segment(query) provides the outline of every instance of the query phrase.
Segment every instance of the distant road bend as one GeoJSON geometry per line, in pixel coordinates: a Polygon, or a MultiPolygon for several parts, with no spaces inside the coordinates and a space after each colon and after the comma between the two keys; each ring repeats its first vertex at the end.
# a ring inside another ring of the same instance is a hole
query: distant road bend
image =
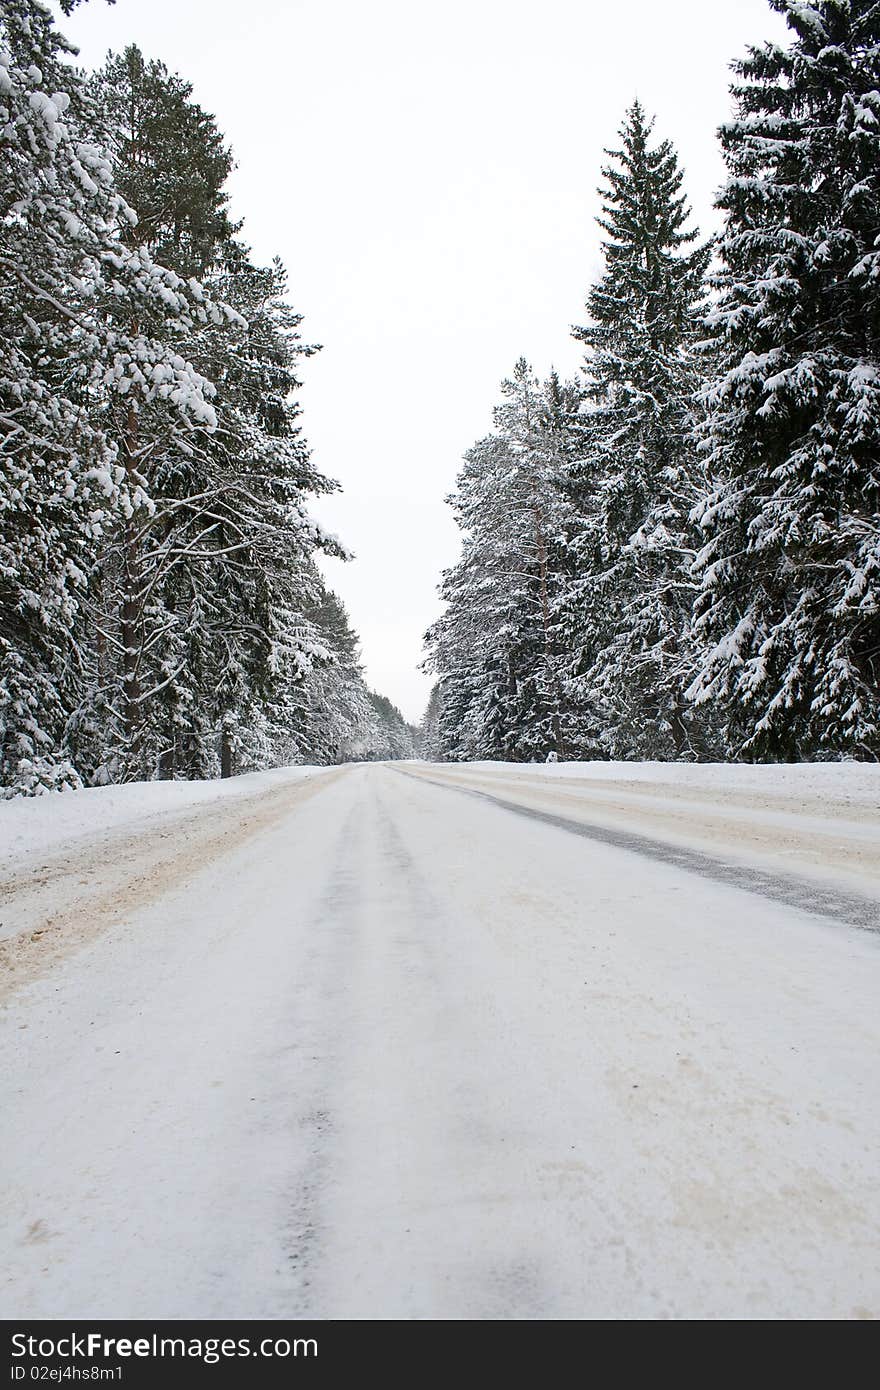
{"type": "Polygon", "coordinates": [[[0,1160],[0,1315],[9,1318],[868,1318],[880,1315],[880,1107],[880,806],[868,774],[809,773],[802,777],[606,765],[558,768],[404,763],[256,774],[219,785],[108,789],[59,799],[54,823],[45,805],[0,805],[0,1103],[11,1137],[0,1160]]]}

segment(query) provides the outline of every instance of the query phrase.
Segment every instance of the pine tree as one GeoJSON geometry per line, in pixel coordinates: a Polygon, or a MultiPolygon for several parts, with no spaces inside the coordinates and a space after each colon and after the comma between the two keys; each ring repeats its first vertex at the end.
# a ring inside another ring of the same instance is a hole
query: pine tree
{"type": "Polygon", "coordinates": [[[262,710],[265,735],[260,756],[244,734],[240,742],[252,766],[272,766],[290,759],[295,743],[291,726],[303,699],[300,688],[332,654],[309,614],[322,590],[311,560],[316,548],[345,557],[340,544],[324,534],[307,512],[308,499],[336,486],[316,471],[301,433],[298,372],[301,359],[315,351],[300,338],[301,316],[286,303],[287,279],[283,266],[255,267],[242,248],[234,247],[226,266],[205,281],[210,290],[242,314],[248,326],[243,334],[214,332],[194,348],[219,381],[216,404],[223,426],[193,462],[187,480],[191,492],[172,502],[172,522],[163,540],[164,606],[177,616],[186,635],[185,661],[164,702],[162,740],[173,775],[210,775],[216,763],[217,734],[257,727],[262,710]]]}
{"type": "Polygon", "coordinates": [[[739,757],[774,759],[880,755],[880,207],[880,6],[870,0],[770,0],[794,33],[790,44],[755,47],[735,66],[737,115],[720,133],[730,176],[720,202],[726,218],[717,301],[709,322],[722,366],[705,393],[709,414],[706,444],[713,484],[698,516],[705,535],[696,623],[707,649],[692,694],[723,707],[730,750],[739,757]]]}
{"type": "MultiPolygon", "coordinates": [[[[214,403],[222,428],[187,440],[169,437],[161,414],[124,424],[125,447],[144,459],[151,505],[129,520],[104,558],[104,613],[97,618],[98,631],[121,638],[121,678],[126,716],[119,731],[117,763],[127,776],[206,776],[233,769],[233,745],[250,765],[270,765],[291,755],[292,737],[284,722],[299,706],[296,690],[327,652],[303,611],[315,593],[308,559],[317,545],[340,552],[306,514],[306,497],[335,487],[313,468],[299,429],[298,360],[316,350],[300,339],[301,318],[286,302],[286,277],[282,266],[256,267],[228,215],[224,185],[233,161],[215,122],[192,98],[191,87],[132,47],[110,60],[92,83],[115,147],[117,179],[126,196],[140,203],[138,221],[129,235],[134,254],[162,255],[210,309],[187,333],[186,350],[217,385],[214,403]]],[[[98,680],[93,698],[111,705],[98,680]]]]}
{"type": "Polygon", "coordinates": [[[336,704],[322,715],[341,747],[362,734],[376,716],[359,673],[349,669],[313,611],[324,591],[312,561],[316,549],[345,554],[308,516],[308,498],[336,486],[315,470],[301,432],[298,371],[301,359],[315,350],[300,339],[301,316],[287,304],[284,268],[255,266],[228,215],[225,187],[232,157],[212,118],[196,105],[190,86],[130,48],[87,84],[65,62],[67,47],[38,0],[3,0],[0,9],[0,206],[0,416],[3,424],[0,508],[0,784],[14,791],[132,777],[228,775],[236,766],[265,766],[304,756],[303,710],[317,730],[323,697],[336,704]]]}
{"type": "Polygon", "coordinates": [[[557,619],[570,508],[560,485],[562,461],[558,412],[559,382],[554,378],[542,388],[524,359],[518,361],[512,378],[502,384],[503,399],[495,411],[496,433],[479,442],[467,453],[452,502],[463,536],[461,560],[445,574],[440,590],[448,609],[427,633],[428,668],[439,674],[442,710],[438,723],[443,754],[450,759],[487,758],[529,761],[571,754],[566,738],[569,716],[561,676],[562,660],[557,619]]]}
{"type": "Polygon", "coordinates": [[[82,603],[95,541],[116,519],[147,503],[140,480],[124,466],[110,416],[130,411],[134,383],[146,406],[167,397],[172,431],[214,424],[209,385],[180,354],[169,353],[142,322],[194,321],[205,311],[180,278],[131,253],[120,238],[135,218],[115,189],[108,155],[94,139],[95,113],[82,83],[64,58],[69,51],[46,9],[34,0],[4,0],[0,15],[0,405],[3,425],[0,507],[0,782],[12,790],[36,790],[78,778],[67,757],[69,724],[82,684],[82,603]]]}
{"type": "MultiPolygon", "coordinates": [[[[125,412],[116,412],[113,422],[127,476],[141,485],[135,504],[101,550],[92,587],[93,644],[96,655],[88,694],[76,723],[82,731],[95,729],[97,710],[116,714],[91,743],[80,737],[77,754],[92,776],[141,777],[171,772],[181,751],[190,776],[211,771],[210,738],[198,694],[191,689],[205,679],[207,647],[199,622],[208,605],[192,595],[191,580],[213,529],[213,487],[204,463],[210,453],[205,430],[186,438],[169,426],[167,395],[147,401],[140,381],[132,382],[125,412]],[[188,671],[190,689],[182,684],[188,671]]],[[[152,260],[160,252],[169,254],[170,268],[204,309],[199,319],[149,324],[171,353],[201,354],[203,366],[210,360],[203,343],[241,334],[247,325],[228,306],[214,304],[192,272],[210,270],[215,262],[220,217],[209,220],[204,209],[224,206],[220,183],[229,170],[230,158],[199,159],[194,132],[227,155],[207,116],[186,101],[187,89],[157,64],[147,64],[132,47],[93,78],[89,89],[114,161],[114,178],[125,197],[145,203],[128,227],[124,238],[133,261],[152,260]],[[174,167],[173,157],[185,150],[192,168],[174,167]],[[195,212],[187,221],[187,200],[195,212]]],[[[129,332],[139,332],[145,320],[139,305],[121,306],[116,318],[129,332]]],[[[212,369],[224,372],[222,354],[210,358],[212,369]]]]}
{"type": "Polygon", "coordinates": [[[427,761],[435,762],[443,760],[443,747],[440,729],[443,702],[440,682],[435,682],[431,689],[429,700],[419,728],[418,752],[421,758],[427,761]]]}
{"type": "Polygon", "coordinates": [[[414,758],[416,751],[416,731],[405,720],[401,712],[386,696],[368,689],[367,694],[372,713],[370,725],[358,755],[366,761],[388,761],[414,758]]]}
{"type": "Polygon", "coordinates": [[[214,120],[193,98],[193,87],[156,60],[147,60],[137,46],[129,45],[121,55],[110,55],[93,83],[115,159],[117,182],[128,203],[137,209],[137,225],[130,230],[131,245],[148,246],[153,257],[185,278],[205,279],[240,228],[229,219],[226,182],[233,168],[233,156],[214,120]]]}
{"type": "Polygon", "coordinates": [[[363,676],[357,638],[344,605],[337,595],[322,583],[315,572],[317,597],[305,613],[318,633],[326,655],[315,658],[308,676],[296,693],[297,707],[294,717],[287,720],[288,728],[294,733],[298,760],[308,763],[323,764],[349,761],[371,742],[375,714],[363,676]]]}
{"type": "Polygon", "coordinates": [[[691,402],[698,379],[695,349],[696,312],[703,298],[708,248],[692,248],[697,238],[682,189],[683,175],[670,141],[651,142],[652,127],[638,101],[628,111],[620,133],[620,147],[609,154],[601,189],[604,272],[588,295],[589,324],[573,331],[586,347],[587,411],[577,423],[582,445],[571,470],[572,487],[580,500],[581,518],[574,546],[578,573],[571,589],[566,631],[574,652],[572,673],[586,703],[594,703],[603,753],[616,758],[671,758],[693,752],[697,736],[683,696],[690,669],[688,639],[694,584],[689,573],[696,546],[688,515],[698,497],[699,474],[690,437],[693,421],[691,402]]]}

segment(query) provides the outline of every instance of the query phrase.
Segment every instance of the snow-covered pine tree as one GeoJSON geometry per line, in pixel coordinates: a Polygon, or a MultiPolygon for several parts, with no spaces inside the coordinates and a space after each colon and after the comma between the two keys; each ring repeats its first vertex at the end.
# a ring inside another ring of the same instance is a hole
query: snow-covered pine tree
{"type": "Polygon", "coordinates": [[[582,443],[569,475],[582,512],[574,545],[578,571],[569,593],[565,630],[573,651],[571,673],[585,705],[595,704],[602,753],[615,758],[670,758],[692,755],[701,744],[683,693],[692,673],[689,632],[694,583],[689,573],[696,547],[688,516],[698,497],[698,473],[692,441],[692,400],[698,381],[695,347],[696,312],[702,300],[709,249],[696,247],[677,156],[669,140],[652,141],[652,123],[635,101],[621,126],[619,148],[609,152],[601,190],[604,270],[588,296],[589,325],[572,330],[586,348],[587,412],[576,422],[582,443]]]}
{"type": "Polygon", "coordinates": [[[696,621],[706,647],[693,695],[722,705],[731,755],[755,759],[880,756],[880,79],[880,6],[872,0],[770,0],[794,32],[790,44],[753,48],[735,65],[737,116],[720,131],[730,176],[719,203],[726,215],[717,303],[709,320],[722,367],[705,392],[709,413],[706,441],[713,486],[698,514],[705,535],[696,621]]]}
{"type": "Polygon", "coordinates": [[[516,362],[513,377],[502,384],[503,402],[494,410],[495,425],[510,460],[504,488],[516,558],[511,557],[520,570],[512,575],[520,612],[511,648],[516,679],[515,719],[518,757],[543,760],[551,752],[563,759],[568,753],[565,735],[566,714],[563,696],[557,615],[559,607],[561,561],[569,540],[569,513],[560,483],[564,453],[564,434],[560,431],[559,382],[555,374],[542,386],[523,357],[516,362]]]}
{"type": "Polygon", "coordinates": [[[307,678],[291,693],[297,704],[293,717],[288,713],[285,723],[296,744],[297,761],[318,764],[336,763],[351,760],[370,744],[375,714],[363,676],[357,638],[344,605],[337,595],[323,584],[315,571],[316,600],[306,609],[306,616],[317,632],[328,656],[314,659],[307,678]]]}
{"type": "MultiPolygon", "coordinates": [[[[95,711],[117,710],[119,717],[78,749],[84,764],[102,761],[112,777],[145,777],[174,770],[179,756],[192,776],[213,771],[212,737],[199,695],[209,679],[204,626],[210,606],[203,594],[193,595],[190,579],[211,536],[213,489],[204,463],[209,454],[204,431],[187,439],[168,429],[166,401],[159,400],[150,410],[135,384],[127,413],[114,421],[127,470],[142,479],[150,500],[125,517],[102,549],[92,585],[95,660],[90,690],[78,728],[95,729],[95,711]]],[[[114,161],[115,180],[128,201],[142,204],[125,238],[133,256],[153,259],[158,251],[170,254],[172,269],[206,308],[200,322],[152,324],[154,333],[165,331],[168,350],[207,357],[204,341],[228,341],[247,327],[237,314],[212,304],[194,273],[205,274],[215,265],[218,239],[232,237],[221,186],[232,162],[209,118],[187,101],[189,90],[158,64],[146,64],[137,48],[109,61],[89,84],[114,161]]],[[[214,354],[211,367],[223,374],[223,354],[214,354]]],[[[135,312],[130,326],[142,324],[135,312]]],[[[125,305],[117,317],[125,324],[125,305]]]]}
{"type": "Polygon", "coordinates": [[[502,384],[503,399],[495,411],[496,431],[467,452],[451,503],[463,535],[461,560],[444,575],[440,593],[449,606],[425,637],[429,652],[426,666],[440,676],[440,736],[443,755],[451,759],[486,758],[527,761],[567,755],[566,730],[568,712],[561,680],[562,659],[557,625],[562,567],[571,509],[561,488],[562,458],[554,391],[559,391],[558,381],[542,388],[524,359],[518,360],[512,378],[502,384]]]}
{"type": "Polygon", "coordinates": [[[119,236],[134,218],[114,188],[110,161],[95,139],[95,114],[83,85],[65,58],[70,52],[47,9],[35,0],[4,0],[0,10],[0,410],[3,422],[0,524],[0,784],[13,791],[33,791],[78,779],[66,756],[70,715],[82,691],[82,596],[96,540],[116,516],[148,505],[139,478],[124,467],[109,416],[115,410],[128,411],[135,382],[146,404],[166,398],[171,431],[213,423],[209,386],[181,355],[170,353],[138,320],[196,319],[205,311],[182,280],[130,252],[119,236]],[[105,312],[108,302],[127,307],[128,326],[121,327],[105,312]]]}
{"type": "Polygon", "coordinates": [[[365,761],[382,761],[408,759],[416,756],[416,730],[407,723],[399,709],[384,695],[368,689],[367,694],[372,713],[370,725],[363,744],[355,753],[365,761]]]}
{"type": "Polygon", "coordinates": [[[443,761],[443,750],[440,732],[440,721],[442,713],[442,696],[439,682],[435,682],[431,689],[427,705],[419,728],[418,755],[426,761],[443,761]]]}
{"type": "Polygon", "coordinates": [[[446,606],[443,615],[427,630],[425,669],[437,674],[441,703],[438,726],[443,756],[451,762],[477,758],[512,759],[513,747],[504,741],[506,730],[514,725],[508,706],[513,686],[505,644],[511,605],[511,582],[502,572],[507,539],[507,519],[503,505],[494,507],[495,480],[505,472],[506,452],[497,436],[486,436],[465,453],[455,492],[447,498],[462,532],[461,554],[456,564],[443,573],[438,591],[446,606]]]}
{"type": "Polygon", "coordinates": [[[120,54],[111,54],[92,82],[114,148],[117,180],[129,204],[137,209],[137,225],[131,229],[130,241],[133,246],[147,245],[155,259],[185,277],[203,280],[216,265],[220,248],[228,247],[239,227],[230,220],[226,185],[234,160],[213,116],[203,110],[193,98],[193,87],[157,60],[147,60],[137,45],[130,45],[120,54]]]}
{"type": "Polygon", "coordinates": [[[173,523],[161,541],[165,607],[176,615],[186,631],[186,656],[174,685],[163,742],[174,758],[168,772],[192,776],[210,773],[216,759],[216,731],[264,729],[260,756],[244,731],[240,747],[250,766],[268,766],[290,760],[295,743],[294,731],[301,706],[318,698],[317,689],[304,696],[301,687],[313,679],[323,688],[317,671],[334,656],[311,613],[323,590],[311,559],[317,548],[344,557],[340,544],[325,534],[306,511],[309,499],[336,486],[316,471],[301,433],[298,371],[301,358],[315,351],[300,340],[301,317],[286,301],[286,274],[279,262],[267,268],[253,266],[244,248],[235,245],[224,267],[205,279],[210,290],[241,312],[248,325],[245,334],[208,333],[195,346],[196,356],[218,379],[217,409],[223,425],[192,465],[190,500],[175,501],[173,523]]]}
{"type": "Polygon", "coordinates": [[[328,652],[303,612],[315,593],[309,557],[317,545],[340,552],[305,513],[306,498],[334,487],[312,467],[299,425],[297,362],[314,350],[300,340],[300,316],[285,302],[286,278],[281,265],[255,267],[227,215],[225,185],[232,159],[214,120],[192,100],[192,88],[133,47],[110,60],[93,82],[114,140],[117,176],[125,194],[139,203],[139,219],[131,240],[166,258],[180,275],[197,275],[206,295],[230,310],[193,328],[186,349],[219,386],[215,402],[222,428],[166,450],[160,429],[148,435],[141,420],[137,436],[148,453],[153,509],[142,517],[135,536],[139,587],[131,605],[142,634],[138,649],[140,775],[203,776],[233,768],[233,745],[248,765],[267,765],[291,756],[292,733],[284,723],[300,706],[296,690],[328,652]]]}

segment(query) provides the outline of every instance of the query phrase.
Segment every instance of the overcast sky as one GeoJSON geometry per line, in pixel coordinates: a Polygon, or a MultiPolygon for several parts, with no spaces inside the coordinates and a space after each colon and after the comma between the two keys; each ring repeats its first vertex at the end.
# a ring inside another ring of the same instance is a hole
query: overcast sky
{"type": "Polygon", "coordinates": [[[92,0],[62,23],[89,68],[132,41],[193,83],[197,101],[215,115],[238,161],[231,187],[234,216],[246,219],[245,235],[262,259],[279,254],[290,270],[292,301],[306,315],[305,334],[325,349],[305,366],[304,425],[320,468],[341,482],[344,492],[315,506],[316,515],[357,553],[352,563],[327,562],[327,575],[346,603],[361,640],[368,680],[417,721],[423,710],[431,681],[418,671],[423,630],[439,611],[435,585],[458,552],[457,533],[443,499],[452,487],[462,451],[489,428],[498,385],[521,353],[544,375],[551,365],[574,375],[580,358],[568,326],[582,320],[586,288],[599,269],[596,190],[603,147],[613,143],[624,111],[636,94],[679,149],[697,222],[713,227],[712,196],[724,175],[714,131],[730,110],[728,64],[748,44],[785,33],[766,0],[453,0],[430,6],[414,0],[118,0],[113,8],[92,0]]]}

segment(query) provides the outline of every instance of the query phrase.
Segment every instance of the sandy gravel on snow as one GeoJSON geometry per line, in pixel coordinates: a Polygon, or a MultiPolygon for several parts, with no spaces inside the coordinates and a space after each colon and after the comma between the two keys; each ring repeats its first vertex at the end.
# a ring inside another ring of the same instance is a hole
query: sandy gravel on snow
{"type": "MultiPolygon", "coordinates": [[[[41,849],[35,863],[22,852],[7,854],[0,883],[0,1000],[56,965],[59,961],[135,911],[157,899],[215,861],[219,863],[233,851],[279,822],[339,775],[343,769],[331,769],[304,776],[299,768],[286,778],[231,790],[215,784],[216,797],[190,805],[187,784],[166,784],[164,815],[155,808],[138,816],[138,802],[134,802],[126,820],[54,844],[46,834],[48,848],[41,849]],[[175,811],[174,787],[181,789],[184,806],[175,811]]],[[[90,793],[72,793],[54,799],[59,810],[69,811],[73,802],[90,793]]],[[[51,811],[51,804],[36,805],[37,813],[51,811]]]]}

